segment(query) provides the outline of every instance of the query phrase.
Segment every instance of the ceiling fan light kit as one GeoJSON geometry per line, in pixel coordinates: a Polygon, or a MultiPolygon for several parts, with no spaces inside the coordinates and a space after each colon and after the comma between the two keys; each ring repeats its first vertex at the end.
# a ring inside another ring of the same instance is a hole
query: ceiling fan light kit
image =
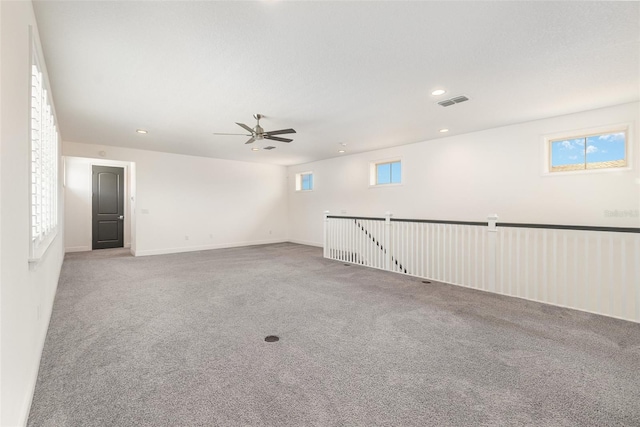
{"type": "MultiPolygon", "coordinates": [[[[291,134],[297,132],[291,128],[265,132],[263,128],[260,125],[260,121],[264,116],[259,113],[257,113],[252,116],[257,120],[256,126],[252,128],[243,123],[236,122],[236,124],[246,130],[249,134],[213,133],[216,135],[239,135],[248,136],[251,138],[244,143],[247,144],[251,144],[258,140],[262,140],[264,139],[288,143],[292,142],[294,140],[287,138],[283,138],[275,135],[291,134]]],[[[270,146],[263,149],[271,150],[277,147],[270,146]]]]}

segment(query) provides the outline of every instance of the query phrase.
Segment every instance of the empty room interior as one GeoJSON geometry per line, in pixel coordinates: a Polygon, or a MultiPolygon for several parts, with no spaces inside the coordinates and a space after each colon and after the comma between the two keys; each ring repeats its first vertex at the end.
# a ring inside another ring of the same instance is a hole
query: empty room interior
{"type": "Polygon", "coordinates": [[[0,426],[565,426],[640,425],[640,2],[248,1],[0,1],[0,426]]]}

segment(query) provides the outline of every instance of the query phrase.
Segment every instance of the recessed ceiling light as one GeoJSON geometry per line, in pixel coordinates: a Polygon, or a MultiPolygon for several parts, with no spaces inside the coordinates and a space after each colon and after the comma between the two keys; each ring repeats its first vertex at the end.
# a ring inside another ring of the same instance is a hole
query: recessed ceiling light
{"type": "Polygon", "coordinates": [[[438,131],[441,133],[445,133],[449,131],[449,129],[445,128],[441,129],[438,131]]]}
{"type": "Polygon", "coordinates": [[[345,153],[345,150],[338,150],[339,153],[345,153]]]}
{"type": "Polygon", "coordinates": [[[447,92],[446,91],[442,89],[433,90],[431,94],[435,96],[438,96],[443,94],[447,92]]]}
{"type": "Polygon", "coordinates": [[[137,129],[136,132],[140,134],[147,134],[148,132],[147,130],[141,129],[137,129]]]}
{"type": "Polygon", "coordinates": [[[259,151],[259,148],[255,147],[254,147],[250,150],[255,151],[259,151]]]}

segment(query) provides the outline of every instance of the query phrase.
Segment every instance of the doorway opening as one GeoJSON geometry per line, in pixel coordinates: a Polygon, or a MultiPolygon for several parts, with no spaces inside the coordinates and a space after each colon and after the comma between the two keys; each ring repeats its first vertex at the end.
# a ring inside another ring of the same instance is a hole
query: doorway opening
{"type": "Polygon", "coordinates": [[[65,209],[64,226],[65,252],[80,252],[106,248],[127,248],[135,256],[135,231],[136,227],[135,210],[135,162],[66,156],[63,159],[63,185],[65,209]]]}

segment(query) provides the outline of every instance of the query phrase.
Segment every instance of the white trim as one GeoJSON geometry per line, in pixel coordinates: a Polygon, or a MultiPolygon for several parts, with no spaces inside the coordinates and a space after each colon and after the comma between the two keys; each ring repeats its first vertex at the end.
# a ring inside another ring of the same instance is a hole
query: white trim
{"type": "Polygon", "coordinates": [[[388,188],[395,187],[399,187],[404,185],[401,183],[388,183],[390,184],[385,184],[369,185],[369,189],[388,188]]]}
{"type": "Polygon", "coordinates": [[[207,250],[229,248],[260,245],[279,243],[284,243],[288,241],[287,239],[270,239],[266,240],[262,240],[230,243],[207,245],[198,246],[182,247],[147,250],[136,250],[134,256],[143,256],[158,255],[178,253],[190,252],[207,250]]]}
{"type": "Polygon", "coordinates": [[[75,246],[73,247],[69,247],[65,248],[65,253],[79,252],[83,252],[90,251],[92,250],[90,246],[75,246]]]}
{"type": "Polygon", "coordinates": [[[289,239],[288,242],[303,245],[317,247],[323,248],[323,243],[321,242],[314,242],[302,240],[294,239],[289,239]]]}

